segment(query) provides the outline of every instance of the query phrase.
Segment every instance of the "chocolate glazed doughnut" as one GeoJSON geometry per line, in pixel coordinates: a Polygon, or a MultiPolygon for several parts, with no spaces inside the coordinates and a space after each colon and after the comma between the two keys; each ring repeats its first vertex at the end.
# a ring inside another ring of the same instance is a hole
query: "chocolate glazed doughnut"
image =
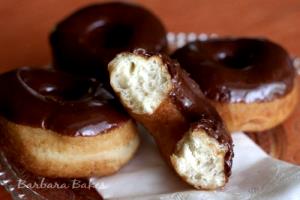
{"type": "Polygon", "coordinates": [[[295,72],[288,54],[282,47],[270,41],[263,39],[252,39],[242,38],[238,39],[230,38],[206,40],[192,42],[174,52],[172,58],[177,59],[183,67],[199,85],[204,94],[216,108],[223,119],[226,123],[230,131],[262,131],[274,127],[284,121],[293,110],[297,102],[297,82],[295,76],[295,72]]]}
{"type": "Polygon", "coordinates": [[[165,159],[181,178],[194,187],[200,189],[214,189],[224,186],[230,176],[233,153],[232,144],[232,140],[216,110],[206,101],[197,84],[180,68],[179,64],[160,54],[150,54],[139,48],[132,53],[127,52],[119,54],[109,64],[109,69],[111,81],[111,85],[124,106],[133,117],[144,125],[154,137],[162,154],[165,159]]]}
{"type": "Polygon", "coordinates": [[[128,116],[118,105],[112,96],[102,87],[100,83],[92,79],[75,78],[66,74],[43,69],[26,68],[22,68],[0,75],[0,125],[1,133],[5,140],[6,151],[28,170],[36,174],[48,177],[85,177],[95,175],[101,176],[114,173],[132,157],[138,146],[139,140],[135,126],[128,116]]]}
{"type": "Polygon", "coordinates": [[[80,9],[62,21],[58,23],[54,30],[50,36],[50,41],[52,49],[54,62],[54,66],[59,69],[79,75],[85,75],[100,78],[100,80],[108,80],[107,64],[119,52],[141,47],[154,52],[164,52],[167,50],[166,31],[163,25],[158,18],[145,8],[132,4],[117,2],[110,2],[112,3],[96,4],[80,9]]]}

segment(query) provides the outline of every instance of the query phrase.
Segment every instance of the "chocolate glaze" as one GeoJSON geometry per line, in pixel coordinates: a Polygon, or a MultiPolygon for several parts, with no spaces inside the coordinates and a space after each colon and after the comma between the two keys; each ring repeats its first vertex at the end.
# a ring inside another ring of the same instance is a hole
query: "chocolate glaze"
{"type": "Polygon", "coordinates": [[[239,103],[240,102],[246,103],[270,101],[277,98],[282,97],[291,91],[294,83],[295,72],[288,54],[282,47],[267,40],[263,39],[258,39],[242,38],[238,39],[228,38],[213,39],[206,41],[198,41],[192,42],[174,52],[172,58],[177,59],[183,67],[199,85],[205,96],[212,100],[223,102],[239,103]]]}
{"type": "Polygon", "coordinates": [[[112,95],[103,88],[100,83],[92,79],[76,78],[61,72],[57,72],[44,69],[36,69],[25,67],[0,75],[0,115],[8,120],[18,124],[51,130],[63,135],[74,136],[94,136],[117,127],[124,122],[130,119],[114,99],[112,95]]]}
{"type": "Polygon", "coordinates": [[[223,123],[223,122],[216,110],[206,100],[199,87],[189,76],[186,72],[181,69],[179,63],[169,61],[167,62],[169,72],[171,75],[174,88],[170,94],[178,108],[188,121],[188,122],[192,124],[190,128],[194,130],[199,129],[203,129],[211,137],[217,140],[221,144],[227,147],[228,150],[225,156],[224,164],[224,168],[226,176],[228,177],[231,175],[231,171],[233,154],[233,146],[231,137],[223,123]]]}
{"type": "MultiPolygon", "coordinates": [[[[194,130],[201,129],[205,130],[208,135],[213,138],[217,140],[219,144],[223,145],[227,147],[228,151],[225,156],[224,163],[224,169],[227,177],[231,176],[232,159],[234,155],[233,151],[233,147],[231,135],[228,132],[221,118],[215,109],[210,104],[205,98],[199,87],[180,66],[178,62],[170,59],[166,56],[159,54],[155,54],[147,52],[142,49],[137,49],[133,53],[147,57],[155,56],[159,56],[167,67],[172,79],[173,87],[169,95],[175,104],[186,120],[187,127],[182,127],[178,129],[183,135],[190,127],[194,130]]],[[[179,134],[173,134],[176,135],[181,135],[179,134]]]]}
{"type": "Polygon", "coordinates": [[[51,34],[50,39],[54,61],[54,66],[59,69],[79,75],[85,75],[97,78],[108,81],[108,77],[107,64],[114,58],[117,53],[128,50],[140,47],[155,52],[163,52],[167,50],[166,30],[158,18],[149,11],[142,7],[132,4],[117,2],[98,4],[86,7],[79,10],[59,23],[51,34]]]}

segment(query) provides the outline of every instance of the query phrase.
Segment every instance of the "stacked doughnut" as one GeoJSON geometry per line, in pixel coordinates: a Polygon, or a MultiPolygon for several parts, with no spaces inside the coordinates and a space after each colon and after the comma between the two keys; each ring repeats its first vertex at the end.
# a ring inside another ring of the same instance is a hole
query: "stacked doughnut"
{"type": "Polygon", "coordinates": [[[109,175],[119,170],[135,153],[139,143],[139,139],[135,125],[128,115],[121,108],[116,100],[102,87],[100,83],[92,79],[77,78],[57,71],[30,68],[26,67],[14,70],[0,75],[0,130],[5,142],[6,152],[28,170],[38,175],[49,177],[81,177],[109,175]]]}
{"type": "Polygon", "coordinates": [[[116,54],[120,52],[137,48],[144,48],[154,52],[166,52],[167,48],[166,31],[163,25],[158,18],[145,8],[132,4],[116,2],[111,3],[97,4],[80,9],[62,21],[58,23],[50,35],[50,42],[52,50],[54,62],[53,64],[55,68],[77,75],[99,78],[105,83],[109,83],[109,78],[107,70],[107,64],[114,58],[116,54]]]}
{"type": "Polygon", "coordinates": [[[265,39],[243,38],[221,38],[204,41],[197,41],[189,43],[177,50],[172,54],[172,58],[177,59],[183,67],[199,85],[204,94],[210,102],[214,105],[226,124],[230,131],[262,131],[270,129],[280,124],[289,116],[296,106],[298,98],[298,84],[294,68],[290,57],[286,51],[279,45],[265,39]]]}

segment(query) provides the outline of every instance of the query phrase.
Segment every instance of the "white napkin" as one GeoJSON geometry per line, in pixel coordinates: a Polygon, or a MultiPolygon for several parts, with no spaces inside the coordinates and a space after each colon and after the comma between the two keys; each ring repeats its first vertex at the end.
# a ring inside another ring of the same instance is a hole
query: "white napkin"
{"type": "Polygon", "coordinates": [[[244,134],[240,132],[233,134],[234,148],[235,156],[233,160],[233,164],[232,175],[229,180],[224,189],[220,189],[215,191],[203,191],[195,190],[184,183],[169,169],[161,158],[155,144],[145,131],[141,131],[142,143],[135,158],[131,161],[115,175],[101,178],[91,178],[90,181],[96,188],[99,193],[106,199],[141,199],[145,200],[160,199],[167,200],[169,199],[182,200],[231,199],[244,199],[265,199],[280,200],[284,199],[291,200],[300,200],[300,167],[298,166],[274,159],[269,156],[244,134]]]}

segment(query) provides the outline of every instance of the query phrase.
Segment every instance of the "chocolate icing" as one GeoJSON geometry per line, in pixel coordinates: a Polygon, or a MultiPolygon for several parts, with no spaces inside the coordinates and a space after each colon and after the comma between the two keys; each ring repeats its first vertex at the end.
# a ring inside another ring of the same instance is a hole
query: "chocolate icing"
{"type": "MultiPolygon", "coordinates": [[[[178,62],[170,59],[166,56],[160,54],[156,54],[148,52],[142,49],[136,49],[133,53],[144,56],[148,58],[152,56],[159,56],[167,67],[172,79],[173,87],[169,95],[181,113],[184,117],[186,121],[187,126],[183,126],[178,129],[182,134],[174,134],[174,136],[184,134],[190,127],[194,130],[201,129],[205,130],[207,134],[211,137],[215,139],[222,145],[226,146],[229,149],[225,156],[224,163],[224,169],[227,177],[231,176],[232,159],[234,155],[233,150],[232,138],[225,127],[221,118],[215,109],[210,104],[205,98],[199,87],[180,66],[178,62]]],[[[179,138],[179,140],[183,137],[179,138]]]]}
{"type": "Polygon", "coordinates": [[[205,131],[209,136],[217,140],[221,144],[227,147],[228,151],[225,156],[224,164],[224,168],[226,176],[229,177],[231,174],[231,172],[233,153],[232,139],[225,127],[222,120],[216,110],[206,101],[204,96],[199,87],[189,76],[186,72],[181,69],[179,63],[173,62],[173,63],[169,61],[165,63],[167,63],[169,71],[171,75],[174,88],[170,94],[170,95],[178,108],[188,121],[190,123],[193,130],[201,129],[205,131]]]}
{"type": "Polygon", "coordinates": [[[183,67],[199,85],[205,96],[212,100],[223,102],[239,103],[266,102],[283,96],[290,92],[293,86],[295,72],[288,54],[282,47],[267,40],[263,39],[252,39],[242,38],[238,39],[228,38],[223,39],[213,39],[206,41],[197,41],[189,43],[185,46],[177,50],[172,56],[173,59],[177,59],[183,67]]]}
{"type": "Polygon", "coordinates": [[[0,75],[0,112],[1,116],[12,122],[23,125],[51,130],[63,135],[74,136],[94,136],[117,127],[121,124],[129,119],[127,115],[121,108],[112,95],[103,88],[100,83],[92,79],[77,78],[63,73],[44,69],[37,69],[25,67],[8,72],[4,74],[0,75]]]}
{"type": "Polygon", "coordinates": [[[166,30],[158,18],[149,11],[142,7],[132,4],[117,2],[98,4],[86,7],[79,10],[59,23],[51,34],[50,39],[54,61],[54,66],[59,69],[80,75],[85,75],[98,78],[108,81],[108,77],[107,65],[115,56],[118,53],[140,47],[155,52],[163,52],[167,50],[166,30]]]}

